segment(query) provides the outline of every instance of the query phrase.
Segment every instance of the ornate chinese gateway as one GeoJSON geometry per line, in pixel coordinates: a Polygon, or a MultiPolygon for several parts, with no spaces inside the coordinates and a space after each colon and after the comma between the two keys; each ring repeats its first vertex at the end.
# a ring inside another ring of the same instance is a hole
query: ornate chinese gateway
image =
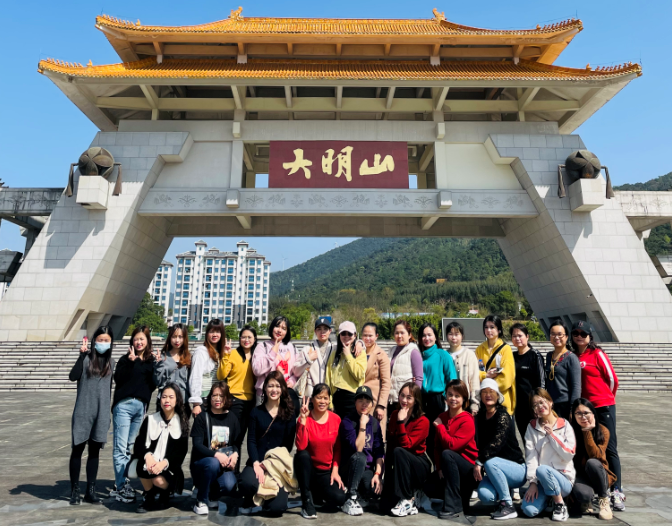
{"type": "Polygon", "coordinates": [[[609,192],[602,163],[616,167],[613,160],[596,158],[573,131],[641,73],[640,65],[575,69],[553,65],[557,58],[583,27],[579,19],[525,30],[489,30],[455,24],[435,9],[432,18],[415,20],[247,18],[240,8],[223,21],[184,27],[151,26],[107,16],[97,16],[96,25],[121,57],[117,65],[85,65],[54,60],[41,60],[37,70],[52,81],[100,129],[86,157],[73,172],[71,191],[64,191],[0,306],[0,340],[71,340],[106,323],[122,334],[174,236],[448,236],[497,238],[520,284],[543,325],[556,317],[591,320],[604,341],[670,341],[668,322],[672,312],[670,296],[643,247],[641,237],[649,229],[670,220],[672,205],[668,195],[657,198],[609,192]],[[269,174],[269,188],[257,187],[257,174],[269,174]],[[97,170],[92,164],[99,154],[106,157],[97,170]],[[409,174],[416,176],[417,188],[409,189],[409,174]]]}

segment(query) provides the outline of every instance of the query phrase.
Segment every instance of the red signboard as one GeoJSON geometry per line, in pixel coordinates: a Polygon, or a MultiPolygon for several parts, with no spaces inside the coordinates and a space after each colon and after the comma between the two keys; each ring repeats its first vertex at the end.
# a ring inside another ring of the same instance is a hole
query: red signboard
{"type": "Polygon", "coordinates": [[[270,141],[269,188],[409,188],[407,142],[398,142],[368,141],[364,142],[348,141],[270,141]]]}

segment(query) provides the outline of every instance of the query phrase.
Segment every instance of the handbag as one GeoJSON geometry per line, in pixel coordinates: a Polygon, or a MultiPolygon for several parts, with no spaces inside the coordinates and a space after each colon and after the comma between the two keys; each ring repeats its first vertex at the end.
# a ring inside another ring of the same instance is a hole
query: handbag
{"type": "Polygon", "coordinates": [[[129,463],[126,468],[126,478],[131,479],[137,479],[138,477],[137,471],[138,459],[134,457],[129,463]]]}

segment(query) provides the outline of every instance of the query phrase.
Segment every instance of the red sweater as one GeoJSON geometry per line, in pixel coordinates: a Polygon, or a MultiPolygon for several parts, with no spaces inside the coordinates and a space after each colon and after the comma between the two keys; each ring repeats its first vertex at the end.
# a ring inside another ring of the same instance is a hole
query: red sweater
{"type": "Polygon", "coordinates": [[[613,405],[615,404],[615,396],[619,385],[617,376],[609,359],[604,351],[599,348],[593,349],[587,348],[583,353],[577,356],[579,360],[581,368],[581,395],[592,403],[597,408],[613,405]]]}
{"type": "Polygon", "coordinates": [[[429,420],[424,416],[411,420],[406,424],[398,422],[397,418],[398,410],[395,410],[390,417],[387,430],[388,450],[388,456],[390,456],[394,448],[401,447],[408,450],[415,455],[421,455],[425,453],[426,449],[426,441],[429,431],[429,420]]]}
{"type": "Polygon", "coordinates": [[[296,435],[296,445],[298,451],[307,450],[309,454],[314,467],[320,470],[330,470],[338,465],[340,461],[340,441],[338,437],[338,433],[341,420],[339,416],[329,411],[327,423],[321,424],[317,423],[310,413],[306,420],[306,425],[301,425],[300,418],[297,422],[296,435]]]}
{"type": "Polygon", "coordinates": [[[478,457],[478,451],[475,438],[475,425],[473,416],[467,411],[462,412],[454,418],[450,418],[449,411],[447,411],[438,416],[444,424],[437,426],[436,430],[435,466],[441,466],[441,453],[447,449],[457,452],[466,460],[474,465],[478,457]]]}

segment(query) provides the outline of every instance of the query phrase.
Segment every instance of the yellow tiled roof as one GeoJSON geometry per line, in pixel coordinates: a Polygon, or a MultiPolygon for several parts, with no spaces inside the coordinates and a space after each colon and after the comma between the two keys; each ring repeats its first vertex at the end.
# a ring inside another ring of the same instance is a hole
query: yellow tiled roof
{"type": "Polygon", "coordinates": [[[453,23],[446,20],[444,15],[434,9],[434,18],[428,19],[341,19],[241,17],[242,8],[232,12],[229,18],[210,23],[187,26],[162,26],[142,25],[139,20],[135,23],[106,15],[96,17],[96,25],[128,32],[153,33],[192,33],[215,34],[258,35],[276,34],[281,35],[299,34],[306,35],[348,35],[359,36],[366,35],[449,36],[460,35],[469,36],[485,35],[489,36],[534,35],[551,34],[572,29],[582,30],[583,26],[580,20],[572,19],[554,24],[527,30],[496,30],[477,28],[453,23]]]}
{"type": "Polygon", "coordinates": [[[512,62],[474,62],[462,61],[456,62],[442,61],[439,66],[431,66],[428,61],[359,61],[260,59],[250,59],[247,64],[238,64],[235,59],[164,59],[160,65],[153,56],[139,61],[98,66],[67,63],[50,59],[39,61],[38,68],[39,73],[52,72],[80,78],[195,79],[280,79],[303,80],[470,80],[563,80],[572,81],[609,79],[631,74],[641,75],[641,65],[631,63],[607,68],[587,69],[569,68],[542,64],[522,59],[517,65],[512,62]]]}

